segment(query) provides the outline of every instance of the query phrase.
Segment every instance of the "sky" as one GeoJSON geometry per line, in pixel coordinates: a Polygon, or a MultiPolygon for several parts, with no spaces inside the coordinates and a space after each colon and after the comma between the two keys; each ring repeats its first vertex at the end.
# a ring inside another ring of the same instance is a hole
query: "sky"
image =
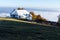
{"type": "Polygon", "coordinates": [[[60,9],[60,5],[58,4],[60,4],[60,0],[0,0],[0,7],[31,7],[35,8],[33,7],[38,8],[56,8],[60,9]]]}
{"type": "MultiPolygon", "coordinates": [[[[56,9],[60,11],[60,0],[0,0],[0,7],[22,7],[26,8],[24,7],[28,8],[26,7],[31,8],[47,8],[52,9],[56,9]]],[[[46,18],[57,21],[55,19],[57,19],[57,14],[58,16],[60,13],[60,12],[58,13],[56,13],[52,15],[52,13],[48,14],[50,13],[44,13],[46,14],[42,13],[44,17],[48,15],[48,17],[46,17],[46,18]],[[54,16],[53,17],[53,15],[54,15],[54,16]],[[51,17],[53,18],[50,18],[51,17]],[[55,18],[55,17],[56,17],[56,18],[55,18]]]]}

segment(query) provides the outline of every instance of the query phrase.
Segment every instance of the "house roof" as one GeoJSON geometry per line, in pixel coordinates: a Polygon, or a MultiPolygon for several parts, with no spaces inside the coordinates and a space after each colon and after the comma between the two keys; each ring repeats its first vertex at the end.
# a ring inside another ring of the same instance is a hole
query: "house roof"
{"type": "Polygon", "coordinates": [[[25,10],[16,10],[18,14],[18,15],[29,14],[29,12],[25,10]]]}

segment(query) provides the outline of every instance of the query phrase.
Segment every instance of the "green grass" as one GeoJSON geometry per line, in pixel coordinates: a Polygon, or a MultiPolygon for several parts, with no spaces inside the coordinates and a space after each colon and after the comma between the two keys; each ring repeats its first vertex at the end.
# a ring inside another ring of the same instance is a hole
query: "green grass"
{"type": "Polygon", "coordinates": [[[28,22],[21,20],[19,20],[11,18],[0,18],[0,40],[39,40],[37,39],[42,40],[48,40],[46,39],[51,40],[59,40],[60,38],[60,27],[49,26],[45,25],[39,25],[38,23],[34,22],[30,23],[32,22],[28,22]]]}

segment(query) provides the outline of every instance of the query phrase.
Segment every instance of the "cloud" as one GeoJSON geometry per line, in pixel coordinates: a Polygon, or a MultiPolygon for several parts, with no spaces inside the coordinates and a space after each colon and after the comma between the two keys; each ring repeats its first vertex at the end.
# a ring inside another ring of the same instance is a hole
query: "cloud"
{"type": "Polygon", "coordinates": [[[0,13],[0,17],[10,17],[10,13],[0,13]]]}

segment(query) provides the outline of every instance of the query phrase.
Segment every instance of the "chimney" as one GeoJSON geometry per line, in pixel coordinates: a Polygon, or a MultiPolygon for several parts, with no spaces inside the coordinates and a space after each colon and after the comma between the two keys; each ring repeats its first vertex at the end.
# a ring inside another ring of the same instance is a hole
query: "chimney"
{"type": "Polygon", "coordinates": [[[24,10],[24,8],[17,8],[17,10],[24,10]]]}

